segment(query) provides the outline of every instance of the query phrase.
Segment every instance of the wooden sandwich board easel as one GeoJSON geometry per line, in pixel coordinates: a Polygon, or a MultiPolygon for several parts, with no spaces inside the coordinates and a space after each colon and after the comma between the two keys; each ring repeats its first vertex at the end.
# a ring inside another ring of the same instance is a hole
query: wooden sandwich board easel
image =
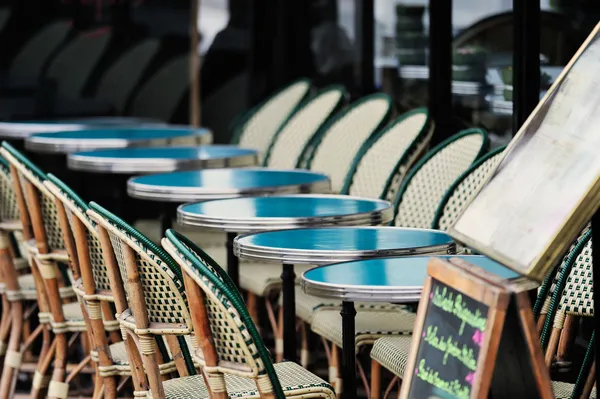
{"type": "Polygon", "coordinates": [[[456,258],[445,261],[433,258],[428,267],[428,276],[425,283],[414,328],[412,345],[403,381],[401,399],[498,398],[532,398],[548,399],[553,398],[550,377],[537,336],[536,328],[527,291],[535,287],[536,283],[526,279],[504,280],[478,267],[456,258]]]}

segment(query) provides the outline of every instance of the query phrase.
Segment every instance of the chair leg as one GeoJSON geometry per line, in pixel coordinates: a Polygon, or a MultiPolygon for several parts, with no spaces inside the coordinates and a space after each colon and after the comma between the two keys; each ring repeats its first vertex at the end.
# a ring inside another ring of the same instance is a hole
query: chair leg
{"type": "Polygon", "coordinates": [[[12,302],[11,308],[12,324],[8,346],[4,362],[2,376],[0,380],[0,398],[8,398],[12,397],[13,381],[21,365],[21,354],[20,350],[22,337],[23,315],[23,306],[21,301],[12,302]]]}
{"type": "Polygon", "coordinates": [[[247,297],[247,303],[246,303],[249,314],[257,327],[259,325],[258,321],[258,296],[253,293],[249,291],[248,290],[247,297]]]}
{"type": "Polygon", "coordinates": [[[299,325],[301,336],[301,342],[300,363],[304,368],[308,367],[310,360],[309,337],[309,332],[307,326],[303,321],[299,320],[300,325],[299,325]]]}
{"type": "Polygon", "coordinates": [[[185,360],[182,353],[181,348],[178,341],[176,336],[172,335],[165,336],[169,348],[171,353],[172,358],[175,363],[178,372],[180,377],[188,376],[189,374],[185,360]]]}
{"type": "Polygon", "coordinates": [[[132,374],[132,379],[135,392],[144,392],[149,390],[149,385],[147,377],[144,371],[142,358],[138,350],[135,342],[131,335],[127,334],[129,335],[123,337],[126,349],[130,363],[132,374]]]}
{"type": "Polygon", "coordinates": [[[146,351],[145,354],[143,350],[142,354],[142,360],[146,374],[147,375],[153,399],[165,399],[165,395],[161,377],[156,359],[156,349],[153,336],[147,337],[140,337],[140,342],[142,339],[151,340],[152,342],[151,344],[147,343],[147,346],[154,347],[155,352],[146,351]]]}
{"type": "Polygon", "coordinates": [[[283,306],[280,305],[278,315],[278,327],[276,331],[274,331],[276,361],[280,363],[283,359],[283,346],[284,348],[283,341],[283,306]]]}
{"type": "Polygon", "coordinates": [[[342,381],[341,377],[339,373],[339,351],[337,347],[332,343],[330,347],[331,349],[331,361],[329,367],[329,376],[330,384],[334,387],[336,395],[340,396],[342,392],[342,381]]]}
{"type": "Polygon", "coordinates": [[[43,390],[46,388],[44,379],[51,364],[55,354],[57,343],[56,339],[52,340],[52,344],[49,344],[50,332],[47,326],[44,330],[44,341],[34,376],[34,383],[32,384],[31,395],[31,399],[39,399],[43,390]]]}
{"type": "Polygon", "coordinates": [[[8,341],[10,333],[10,329],[12,321],[12,316],[11,305],[4,294],[2,297],[2,316],[0,322],[0,366],[2,366],[4,362],[4,357],[6,353],[8,346],[8,341]]]}
{"type": "Polygon", "coordinates": [[[373,359],[371,361],[371,399],[381,399],[381,367],[380,363],[373,359]]]}
{"type": "Polygon", "coordinates": [[[56,348],[53,365],[53,369],[52,378],[49,385],[48,392],[48,399],[63,399],[68,396],[69,385],[65,381],[66,376],[67,356],[68,345],[66,333],[55,333],[56,348]]]}

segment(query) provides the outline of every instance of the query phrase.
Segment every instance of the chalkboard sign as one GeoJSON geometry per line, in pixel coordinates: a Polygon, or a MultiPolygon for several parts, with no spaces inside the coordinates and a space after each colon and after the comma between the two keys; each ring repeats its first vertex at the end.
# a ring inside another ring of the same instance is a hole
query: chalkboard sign
{"type": "Polygon", "coordinates": [[[527,291],[536,285],[530,281],[521,279],[513,281],[505,280],[468,263],[453,259],[449,262],[434,258],[429,265],[413,333],[413,340],[401,392],[401,399],[460,399],[501,397],[553,398],[549,376],[539,344],[535,337],[536,331],[527,291]]]}
{"type": "Polygon", "coordinates": [[[424,397],[428,398],[437,397],[442,393],[449,394],[448,398],[469,399],[477,368],[478,359],[484,339],[487,322],[488,306],[477,301],[433,279],[429,296],[429,304],[424,322],[414,375],[414,381],[408,394],[409,398],[424,397]]]}

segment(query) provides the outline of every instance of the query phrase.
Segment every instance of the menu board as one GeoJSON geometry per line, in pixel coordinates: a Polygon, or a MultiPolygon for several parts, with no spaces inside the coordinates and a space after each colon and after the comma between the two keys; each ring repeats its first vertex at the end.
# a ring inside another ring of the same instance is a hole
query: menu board
{"type": "Polygon", "coordinates": [[[597,154],[600,143],[600,86],[600,54],[599,25],[594,30],[506,149],[504,158],[488,181],[449,230],[451,237],[530,278],[541,281],[568,248],[600,205],[600,158],[597,154]]]}
{"type": "Polygon", "coordinates": [[[488,307],[433,279],[429,296],[429,304],[423,326],[414,375],[414,379],[407,398],[447,398],[469,399],[477,368],[480,350],[484,340],[487,323],[488,307]]]}
{"type": "Polygon", "coordinates": [[[553,398],[549,374],[538,339],[527,291],[537,286],[526,279],[507,280],[459,259],[442,260],[433,258],[428,267],[428,276],[424,285],[413,333],[413,339],[401,390],[400,399],[424,399],[519,398],[540,399],[553,398]]]}

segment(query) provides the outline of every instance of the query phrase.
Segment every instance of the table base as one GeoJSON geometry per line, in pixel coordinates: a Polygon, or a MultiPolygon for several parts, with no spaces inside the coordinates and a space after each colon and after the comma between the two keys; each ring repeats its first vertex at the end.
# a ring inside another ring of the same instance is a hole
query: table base
{"type": "Polygon", "coordinates": [[[344,398],[355,399],[357,395],[356,364],[355,344],[355,320],[356,312],[354,302],[349,302],[343,301],[340,313],[342,318],[342,341],[343,345],[342,366],[343,390],[344,398]]]}
{"type": "Polygon", "coordinates": [[[290,264],[283,264],[281,277],[282,281],[283,309],[283,322],[284,358],[289,361],[297,362],[297,348],[296,325],[295,286],[295,277],[294,266],[290,264]]]}
{"type": "Polygon", "coordinates": [[[227,233],[227,241],[226,245],[227,249],[227,270],[228,274],[233,282],[235,286],[239,288],[239,260],[237,256],[235,256],[233,248],[234,246],[234,240],[238,234],[235,233],[227,233]]]}

